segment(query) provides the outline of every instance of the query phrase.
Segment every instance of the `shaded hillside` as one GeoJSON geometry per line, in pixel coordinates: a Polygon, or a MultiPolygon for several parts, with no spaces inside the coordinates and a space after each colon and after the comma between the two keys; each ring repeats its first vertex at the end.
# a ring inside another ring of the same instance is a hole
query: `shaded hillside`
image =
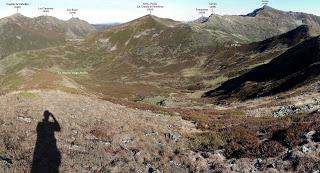
{"type": "MultiPolygon", "coordinates": [[[[223,76],[223,78],[233,78],[249,71],[253,68],[269,62],[274,58],[280,55],[293,46],[294,46],[308,38],[312,36],[313,32],[311,27],[306,25],[301,25],[295,29],[288,32],[284,34],[267,39],[263,41],[247,44],[228,46],[224,49],[221,49],[214,54],[209,57],[207,61],[203,67],[209,73],[212,71],[216,71],[212,75],[213,80],[217,80],[223,76]]],[[[211,87],[217,87],[216,85],[211,87]]]]}
{"type": "Polygon", "coordinates": [[[284,34],[274,37],[264,40],[264,41],[252,43],[247,46],[249,51],[250,50],[251,50],[259,52],[263,52],[267,50],[278,48],[287,48],[295,45],[299,43],[307,38],[311,37],[313,34],[312,28],[309,27],[311,26],[306,25],[302,25],[284,34]]]}
{"type": "Polygon", "coordinates": [[[227,33],[240,36],[249,41],[250,42],[255,41],[259,41],[278,35],[285,33],[301,25],[309,25],[313,27],[315,32],[320,33],[320,18],[314,15],[296,12],[287,12],[274,9],[268,6],[264,6],[263,8],[258,9],[251,13],[247,15],[240,16],[230,15],[221,16],[217,15],[211,15],[208,20],[208,21],[198,25],[201,27],[208,29],[215,30],[227,33]]]}
{"type": "Polygon", "coordinates": [[[91,32],[95,30],[95,28],[86,22],[82,21],[78,19],[72,19],[68,21],[63,21],[53,17],[47,16],[42,16],[35,18],[30,18],[23,16],[19,14],[16,14],[5,18],[0,19],[0,57],[4,57],[12,53],[21,51],[25,50],[29,50],[49,47],[64,44],[67,39],[77,39],[82,38],[91,32]]]}
{"type": "Polygon", "coordinates": [[[261,65],[242,75],[226,82],[216,89],[208,92],[203,95],[206,97],[216,97],[223,99],[233,97],[244,100],[261,96],[265,96],[272,95],[292,89],[297,87],[302,86],[308,82],[315,81],[319,76],[320,72],[319,68],[320,56],[320,40],[318,36],[306,40],[290,49],[267,64],[261,65]]]}

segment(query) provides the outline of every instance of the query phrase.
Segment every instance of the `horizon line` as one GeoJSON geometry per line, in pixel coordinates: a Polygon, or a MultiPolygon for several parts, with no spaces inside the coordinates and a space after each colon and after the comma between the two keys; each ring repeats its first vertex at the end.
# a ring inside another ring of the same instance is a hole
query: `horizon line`
{"type": "Polygon", "coordinates": [[[205,16],[201,16],[197,18],[191,19],[193,20],[184,20],[186,21],[180,20],[176,20],[172,18],[165,17],[161,17],[157,15],[153,14],[146,14],[136,18],[128,20],[129,21],[121,22],[117,21],[113,22],[102,22],[98,23],[92,22],[92,23],[86,20],[79,17],[72,17],[68,19],[63,19],[58,17],[54,15],[46,15],[30,16],[23,14],[20,12],[9,15],[2,17],[0,15],[0,19],[2,19],[10,17],[15,15],[19,15],[32,19],[42,17],[52,17],[65,22],[69,21],[73,19],[78,19],[86,22],[92,25],[107,24],[122,24],[130,22],[143,17],[148,16],[153,16],[164,19],[169,19],[179,22],[185,23],[195,21],[201,18],[208,18],[213,15],[222,16],[245,16],[257,10],[262,9],[266,7],[269,7],[276,10],[286,12],[290,12],[303,13],[313,15],[320,17],[320,16],[317,15],[312,13],[308,13],[297,11],[286,11],[277,9],[272,7],[268,5],[264,5],[263,7],[257,8],[253,10],[252,11],[252,12],[244,14],[222,14],[212,13],[209,15],[205,16]]]}

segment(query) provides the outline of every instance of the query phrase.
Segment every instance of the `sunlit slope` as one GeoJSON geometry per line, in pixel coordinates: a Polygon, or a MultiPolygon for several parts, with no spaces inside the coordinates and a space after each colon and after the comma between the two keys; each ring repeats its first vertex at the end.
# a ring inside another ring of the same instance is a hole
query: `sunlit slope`
{"type": "Polygon", "coordinates": [[[105,82],[130,83],[138,82],[143,83],[153,88],[158,88],[162,85],[167,85],[167,87],[180,86],[180,82],[189,81],[188,78],[203,75],[193,68],[201,68],[207,57],[213,52],[223,48],[226,45],[234,43],[232,36],[225,39],[204,30],[199,30],[195,29],[190,25],[168,19],[164,19],[149,15],[127,23],[107,30],[92,34],[83,41],[70,43],[63,46],[55,47],[34,51],[27,51],[11,55],[3,59],[1,68],[3,88],[9,89],[12,87],[23,88],[24,82],[28,77],[21,77],[21,71],[32,71],[40,69],[58,76],[67,76],[87,85],[104,85],[105,82]],[[74,75],[79,72],[82,75],[74,75]]]}

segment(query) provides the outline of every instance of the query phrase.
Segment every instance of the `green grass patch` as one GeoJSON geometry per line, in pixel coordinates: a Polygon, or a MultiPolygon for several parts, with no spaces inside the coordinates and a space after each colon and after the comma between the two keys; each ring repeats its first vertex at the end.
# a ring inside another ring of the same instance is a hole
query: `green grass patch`
{"type": "Polygon", "coordinates": [[[212,152],[223,147],[224,143],[224,141],[222,137],[218,133],[214,132],[209,132],[211,133],[206,133],[198,134],[192,137],[191,138],[190,142],[191,146],[192,149],[196,151],[211,152],[212,152]]]}
{"type": "Polygon", "coordinates": [[[18,93],[17,96],[27,98],[33,98],[37,96],[33,93],[23,91],[23,92],[18,93]]]}
{"type": "Polygon", "coordinates": [[[2,78],[0,78],[0,87],[4,89],[16,90],[14,89],[16,89],[23,84],[22,80],[23,80],[19,75],[13,74],[9,74],[7,75],[2,78]]]}
{"type": "Polygon", "coordinates": [[[242,118],[246,115],[245,112],[244,112],[240,110],[234,109],[235,110],[230,110],[226,112],[228,114],[234,117],[235,118],[242,118]]]}

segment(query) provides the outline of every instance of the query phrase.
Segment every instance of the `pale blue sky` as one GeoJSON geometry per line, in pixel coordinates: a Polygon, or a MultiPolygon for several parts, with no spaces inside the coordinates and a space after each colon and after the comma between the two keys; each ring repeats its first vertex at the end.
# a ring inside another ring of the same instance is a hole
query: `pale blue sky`
{"type": "MultiPolygon", "coordinates": [[[[209,2],[215,2],[218,4],[215,12],[221,15],[229,14],[231,15],[246,14],[253,11],[253,10],[262,6],[261,0],[212,0],[214,1],[206,0],[156,0],[152,1],[132,0],[0,0],[0,17],[4,17],[15,13],[15,8],[6,6],[6,2],[23,2],[30,3],[30,6],[19,9],[21,14],[32,17],[42,15],[42,12],[38,11],[38,7],[52,7],[55,9],[48,15],[50,15],[66,20],[71,17],[66,10],[68,8],[76,8],[80,10],[75,16],[90,22],[95,23],[122,22],[126,22],[149,13],[144,9],[137,9],[137,5],[138,5],[144,2],[156,2],[166,8],[160,9],[156,9],[153,14],[160,17],[164,17],[182,21],[188,21],[196,19],[201,16],[196,12],[196,8],[208,8],[209,2]]],[[[296,11],[310,13],[320,15],[320,0],[270,0],[269,5],[275,8],[286,11],[296,11]]],[[[206,15],[211,15],[209,11],[206,15]]]]}

